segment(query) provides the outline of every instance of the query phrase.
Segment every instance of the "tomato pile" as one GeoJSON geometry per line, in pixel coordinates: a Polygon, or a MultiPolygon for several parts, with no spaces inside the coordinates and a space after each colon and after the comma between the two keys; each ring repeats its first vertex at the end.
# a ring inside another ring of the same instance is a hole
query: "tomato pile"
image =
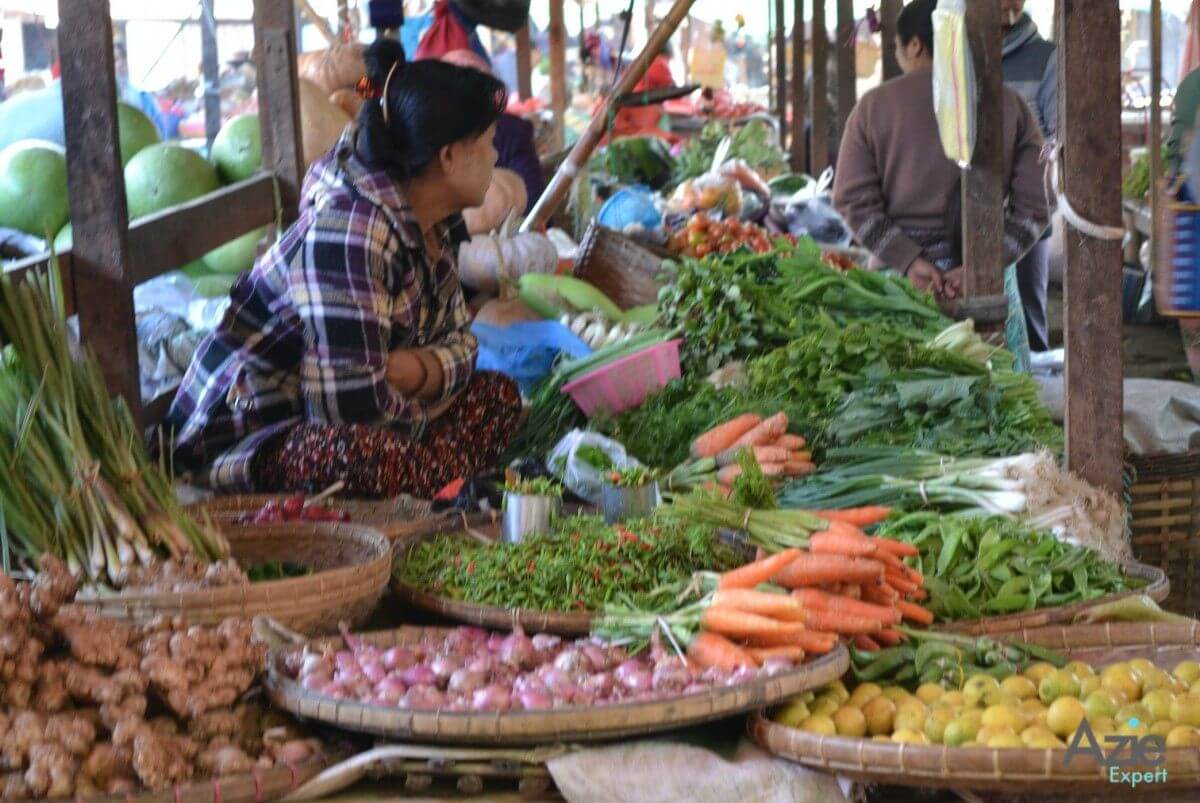
{"type": "Polygon", "coordinates": [[[711,253],[727,253],[746,246],[756,253],[765,253],[772,248],[772,235],[763,227],[735,219],[716,220],[703,213],[694,214],[685,227],[672,235],[669,246],[677,254],[701,258],[711,253]]]}

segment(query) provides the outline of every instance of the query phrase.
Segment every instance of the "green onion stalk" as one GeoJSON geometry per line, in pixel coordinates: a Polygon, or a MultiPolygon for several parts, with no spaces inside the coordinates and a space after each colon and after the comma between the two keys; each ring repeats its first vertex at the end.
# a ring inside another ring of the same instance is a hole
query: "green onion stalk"
{"type": "Polygon", "coordinates": [[[688,495],[664,494],[666,503],[656,511],[656,517],[669,521],[690,522],[746,533],[749,542],[769,552],[778,552],[790,548],[807,548],[810,534],[828,529],[828,521],[804,510],[764,510],[745,507],[711,494],[698,492],[688,495]]]}

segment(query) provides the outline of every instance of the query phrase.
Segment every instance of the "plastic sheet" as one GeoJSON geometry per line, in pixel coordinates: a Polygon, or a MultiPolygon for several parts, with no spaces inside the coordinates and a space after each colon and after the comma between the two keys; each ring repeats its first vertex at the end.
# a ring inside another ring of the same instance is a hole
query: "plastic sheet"
{"type": "Polygon", "coordinates": [[[976,137],[976,83],[966,25],[966,0],[941,0],[933,14],[934,41],[933,96],[940,137],[946,157],[965,168],[971,163],[976,137]]]}

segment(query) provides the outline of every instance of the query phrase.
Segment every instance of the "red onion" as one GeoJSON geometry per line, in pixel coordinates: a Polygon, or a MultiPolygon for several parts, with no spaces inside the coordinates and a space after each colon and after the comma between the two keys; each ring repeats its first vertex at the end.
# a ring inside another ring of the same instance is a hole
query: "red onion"
{"type": "Polygon", "coordinates": [[[565,672],[550,665],[544,665],[539,670],[539,674],[542,682],[548,691],[557,693],[565,687],[574,685],[571,679],[565,672]]]}
{"type": "Polygon", "coordinates": [[[326,684],[321,691],[322,695],[338,699],[342,699],[347,697],[347,691],[344,685],[336,681],[326,684]]]}
{"type": "Polygon", "coordinates": [[[581,650],[572,647],[568,647],[557,655],[553,663],[556,669],[573,676],[590,669],[590,662],[581,650]]]}
{"type": "Polygon", "coordinates": [[[506,638],[498,634],[491,634],[488,638],[486,642],[488,650],[493,653],[497,653],[500,649],[505,639],[506,638]]]}
{"type": "Polygon", "coordinates": [[[620,664],[615,671],[614,675],[617,682],[631,691],[645,691],[651,689],[653,684],[652,676],[644,664],[634,658],[620,664]]]}
{"type": "Polygon", "coordinates": [[[502,640],[498,655],[499,659],[503,662],[519,668],[525,668],[533,665],[535,658],[534,650],[529,638],[525,634],[518,626],[511,634],[502,640]]]}
{"type": "Polygon", "coordinates": [[[468,669],[485,674],[490,674],[496,663],[494,658],[489,654],[481,656],[478,656],[470,660],[466,665],[468,669]]]}
{"type": "Polygon", "coordinates": [[[375,694],[377,699],[381,701],[383,705],[394,706],[404,696],[407,690],[402,681],[395,676],[387,677],[375,684],[375,694]]]}
{"type": "Polygon", "coordinates": [[[472,694],[487,683],[488,677],[486,673],[475,671],[468,668],[460,668],[450,676],[448,684],[448,691],[453,694],[472,694]]]}
{"type": "Polygon", "coordinates": [[[334,664],[340,670],[345,670],[352,667],[358,669],[359,665],[357,658],[354,654],[348,651],[339,651],[334,657],[334,664]]]}
{"type": "Polygon", "coordinates": [[[328,675],[332,674],[334,666],[333,662],[328,655],[322,655],[314,653],[306,653],[303,657],[299,670],[300,675],[308,675],[316,673],[324,674],[328,675]]]}
{"type": "Polygon", "coordinates": [[[472,699],[472,706],[475,710],[486,711],[505,711],[511,706],[511,697],[509,691],[502,686],[492,685],[476,691],[472,699]]]}
{"type": "Polygon", "coordinates": [[[387,673],[382,663],[378,661],[373,661],[363,665],[361,669],[362,675],[369,681],[374,684],[378,683],[386,677],[387,673]]]}
{"type": "Polygon", "coordinates": [[[446,697],[435,687],[424,685],[410,687],[404,696],[398,703],[398,707],[417,709],[436,709],[442,707],[446,704],[446,697]]]}
{"type": "Polygon", "coordinates": [[[598,697],[603,698],[608,696],[612,692],[614,681],[612,673],[605,671],[586,677],[582,683],[583,688],[598,697]]]}
{"type": "Polygon", "coordinates": [[[424,686],[433,687],[437,685],[437,677],[428,665],[422,664],[417,664],[404,670],[400,674],[400,678],[407,686],[424,686]]]}
{"type": "Polygon", "coordinates": [[[580,649],[587,658],[591,666],[593,671],[603,671],[611,668],[612,663],[608,653],[598,645],[590,642],[586,642],[581,645],[580,649]]]}
{"type": "Polygon", "coordinates": [[[553,699],[543,691],[536,690],[531,688],[521,691],[516,695],[522,709],[531,710],[547,709],[553,707],[553,699]]]}
{"type": "Polygon", "coordinates": [[[671,656],[663,658],[655,665],[652,676],[652,686],[657,691],[676,691],[686,686],[691,681],[691,674],[680,658],[671,656]]]}
{"type": "Polygon", "coordinates": [[[453,673],[461,667],[461,662],[455,657],[448,655],[437,655],[429,662],[429,668],[438,679],[443,681],[450,677],[453,673]]]}
{"type": "Polygon", "coordinates": [[[332,681],[331,675],[315,672],[310,674],[304,674],[300,679],[300,683],[301,687],[307,690],[317,690],[322,689],[332,681]]]}
{"type": "Polygon", "coordinates": [[[735,670],[725,681],[725,686],[734,686],[754,680],[757,676],[758,672],[757,668],[742,666],[738,666],[735,670]]]}
{"type": "Polygon", "coordinates": [[[555,635],[538,633],[531,638],[531,643],[535,651],[539,653],[547,653],[558,649],[562,642],[561,638],[555,635]]]}
{"type": "Polygon", "coordinates": [[[482,628],[470,626],[465,626],[457,629],[456,632],[460,633],[465,641],[475,643],[486,643],[489,637],[489,633],[482,628]]]}
{"type": "Polygon", "coordinates": [[[403,646],[394,646],[383,652],[380,657],[384,666],[389,670],[404,669],[409,667],[416,663],[416,657],[412,650],[403,646]]]}

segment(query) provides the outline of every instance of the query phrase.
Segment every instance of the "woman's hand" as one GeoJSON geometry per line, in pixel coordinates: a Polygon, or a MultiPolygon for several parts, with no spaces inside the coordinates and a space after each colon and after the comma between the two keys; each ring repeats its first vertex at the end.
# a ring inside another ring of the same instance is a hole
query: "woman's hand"
{"type": "Polygon", "coordinates": [[[428,401],[439,398],[443,393],[444,376],[440,362],[435,355],[424,349],[409,349],[403,348],[390,351],[385,375],[389,383],[405,396],[412,396],[424,401],[428,401]]]}
{"type": "Polygon", "coordinates": [[[944,276],[943,285],[942,298],[948,300],[955,300],[963,297],[963,289],[964,269],[960,266],[947,271],[944,276]]]}
{"type": "Polygon", "coordinates": [[[934,265],[924,258],[918,257],[909,266],[904,275],[917,289],[929,291],[939,296],[943,294],[943,284],[942,273],[934,265]]]}

